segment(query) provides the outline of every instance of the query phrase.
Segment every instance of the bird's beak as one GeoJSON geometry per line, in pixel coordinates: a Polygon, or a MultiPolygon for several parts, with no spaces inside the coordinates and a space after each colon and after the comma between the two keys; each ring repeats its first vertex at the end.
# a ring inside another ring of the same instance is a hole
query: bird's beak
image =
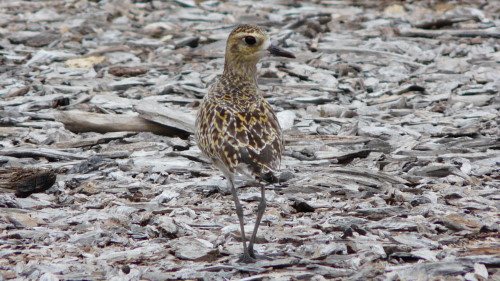
{"type": "Polygon", "coordinates": [[[292,53],[285,50],[275,45],[270,45],[268,49],[267,50],[270,54],[283,57],[292,58],[296,58],[292,53]]]}

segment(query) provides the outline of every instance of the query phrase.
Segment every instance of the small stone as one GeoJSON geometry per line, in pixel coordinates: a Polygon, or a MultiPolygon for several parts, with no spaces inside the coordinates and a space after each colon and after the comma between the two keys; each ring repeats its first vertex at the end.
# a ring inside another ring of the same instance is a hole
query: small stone
{"type": "Polygon", "coordinates": [[[80,58],[70,59],[65,62],[65,66],[72,68],[91,68],[95,65],[103,62],[107,59],[106,58],[105,56],[89,56],[91,57],[80,58]]]}
{"type": "Polygon", "coordinates": [[[184,260],[203,261],[211,261],[216,259],[219,254],[217,249],[212,247],[214,246],[208,241],[202,239],[198,239],[190,237],[181,237],[170,242],[169,244],[172,248],[174,252],[176,257],[184,260]]]}

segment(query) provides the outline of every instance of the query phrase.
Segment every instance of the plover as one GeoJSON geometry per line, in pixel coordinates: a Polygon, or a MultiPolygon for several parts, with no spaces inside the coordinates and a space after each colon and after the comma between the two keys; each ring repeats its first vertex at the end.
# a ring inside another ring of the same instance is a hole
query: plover
{"type": "Polygon", "coordinates": [[[296,58],[293,54],[272,44],[266,31],[254,25],[241,25],[232,30],[227,41],[223,74],[211,88],[203,100],[198,112],[196,122],[196,139],[200,149],[224,175],[232,194],[235,204],[243,242],[243,254],[239,260],[243,262],[254,262],[256,257],[253,249],[259,225],[266,207],[265,192],[265,183],[276,182],[275,173],[279,167],[283,148],[283,135],[277,118],[271,106],[264,98],[258,87],[256,78],[257,64],[260,59],[270,54],[290,58],[296,58]],[[238,198],[234,182],[235,177],[238,173],[261,182],[261,198],[252,235],[247,246],[244,228],[243,209],[238,198]]]}

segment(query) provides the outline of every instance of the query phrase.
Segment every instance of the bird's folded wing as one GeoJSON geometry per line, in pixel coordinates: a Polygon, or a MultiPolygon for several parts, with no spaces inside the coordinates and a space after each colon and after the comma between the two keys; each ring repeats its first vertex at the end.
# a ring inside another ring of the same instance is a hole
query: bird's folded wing
{"type": "Polygon", "coordinates": [[[275,115],[267,101],[262,100],[262,102],[254,104],[244,111],[239,110],[234,107],[226,107],[220,104],[214,105],[212,109],[208,109],[209,113],[205,114],[205,124],[212,123],[213,125],[207,127],[202,135],[209,140],[199,139],[198,141],[207,148],[206,152],[210,157],[218,159],[233,173],[241,166],[246,166],[251,169],[251,173],[258,177],[262,174],[278,169],[283,148],[283,143],[281,129],[275,115]]]}

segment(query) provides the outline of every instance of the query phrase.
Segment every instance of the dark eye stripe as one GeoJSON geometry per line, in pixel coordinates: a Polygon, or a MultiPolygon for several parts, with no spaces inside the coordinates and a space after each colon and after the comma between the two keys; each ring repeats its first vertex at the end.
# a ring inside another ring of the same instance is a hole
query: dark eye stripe
{"type": "Polygon", "coordinates": [[[244,37],[244,39],[245,43],[249,45],[253,45],[256,44],[257,41],[255,37],[251,36],[248,36],[244,37]]]}

